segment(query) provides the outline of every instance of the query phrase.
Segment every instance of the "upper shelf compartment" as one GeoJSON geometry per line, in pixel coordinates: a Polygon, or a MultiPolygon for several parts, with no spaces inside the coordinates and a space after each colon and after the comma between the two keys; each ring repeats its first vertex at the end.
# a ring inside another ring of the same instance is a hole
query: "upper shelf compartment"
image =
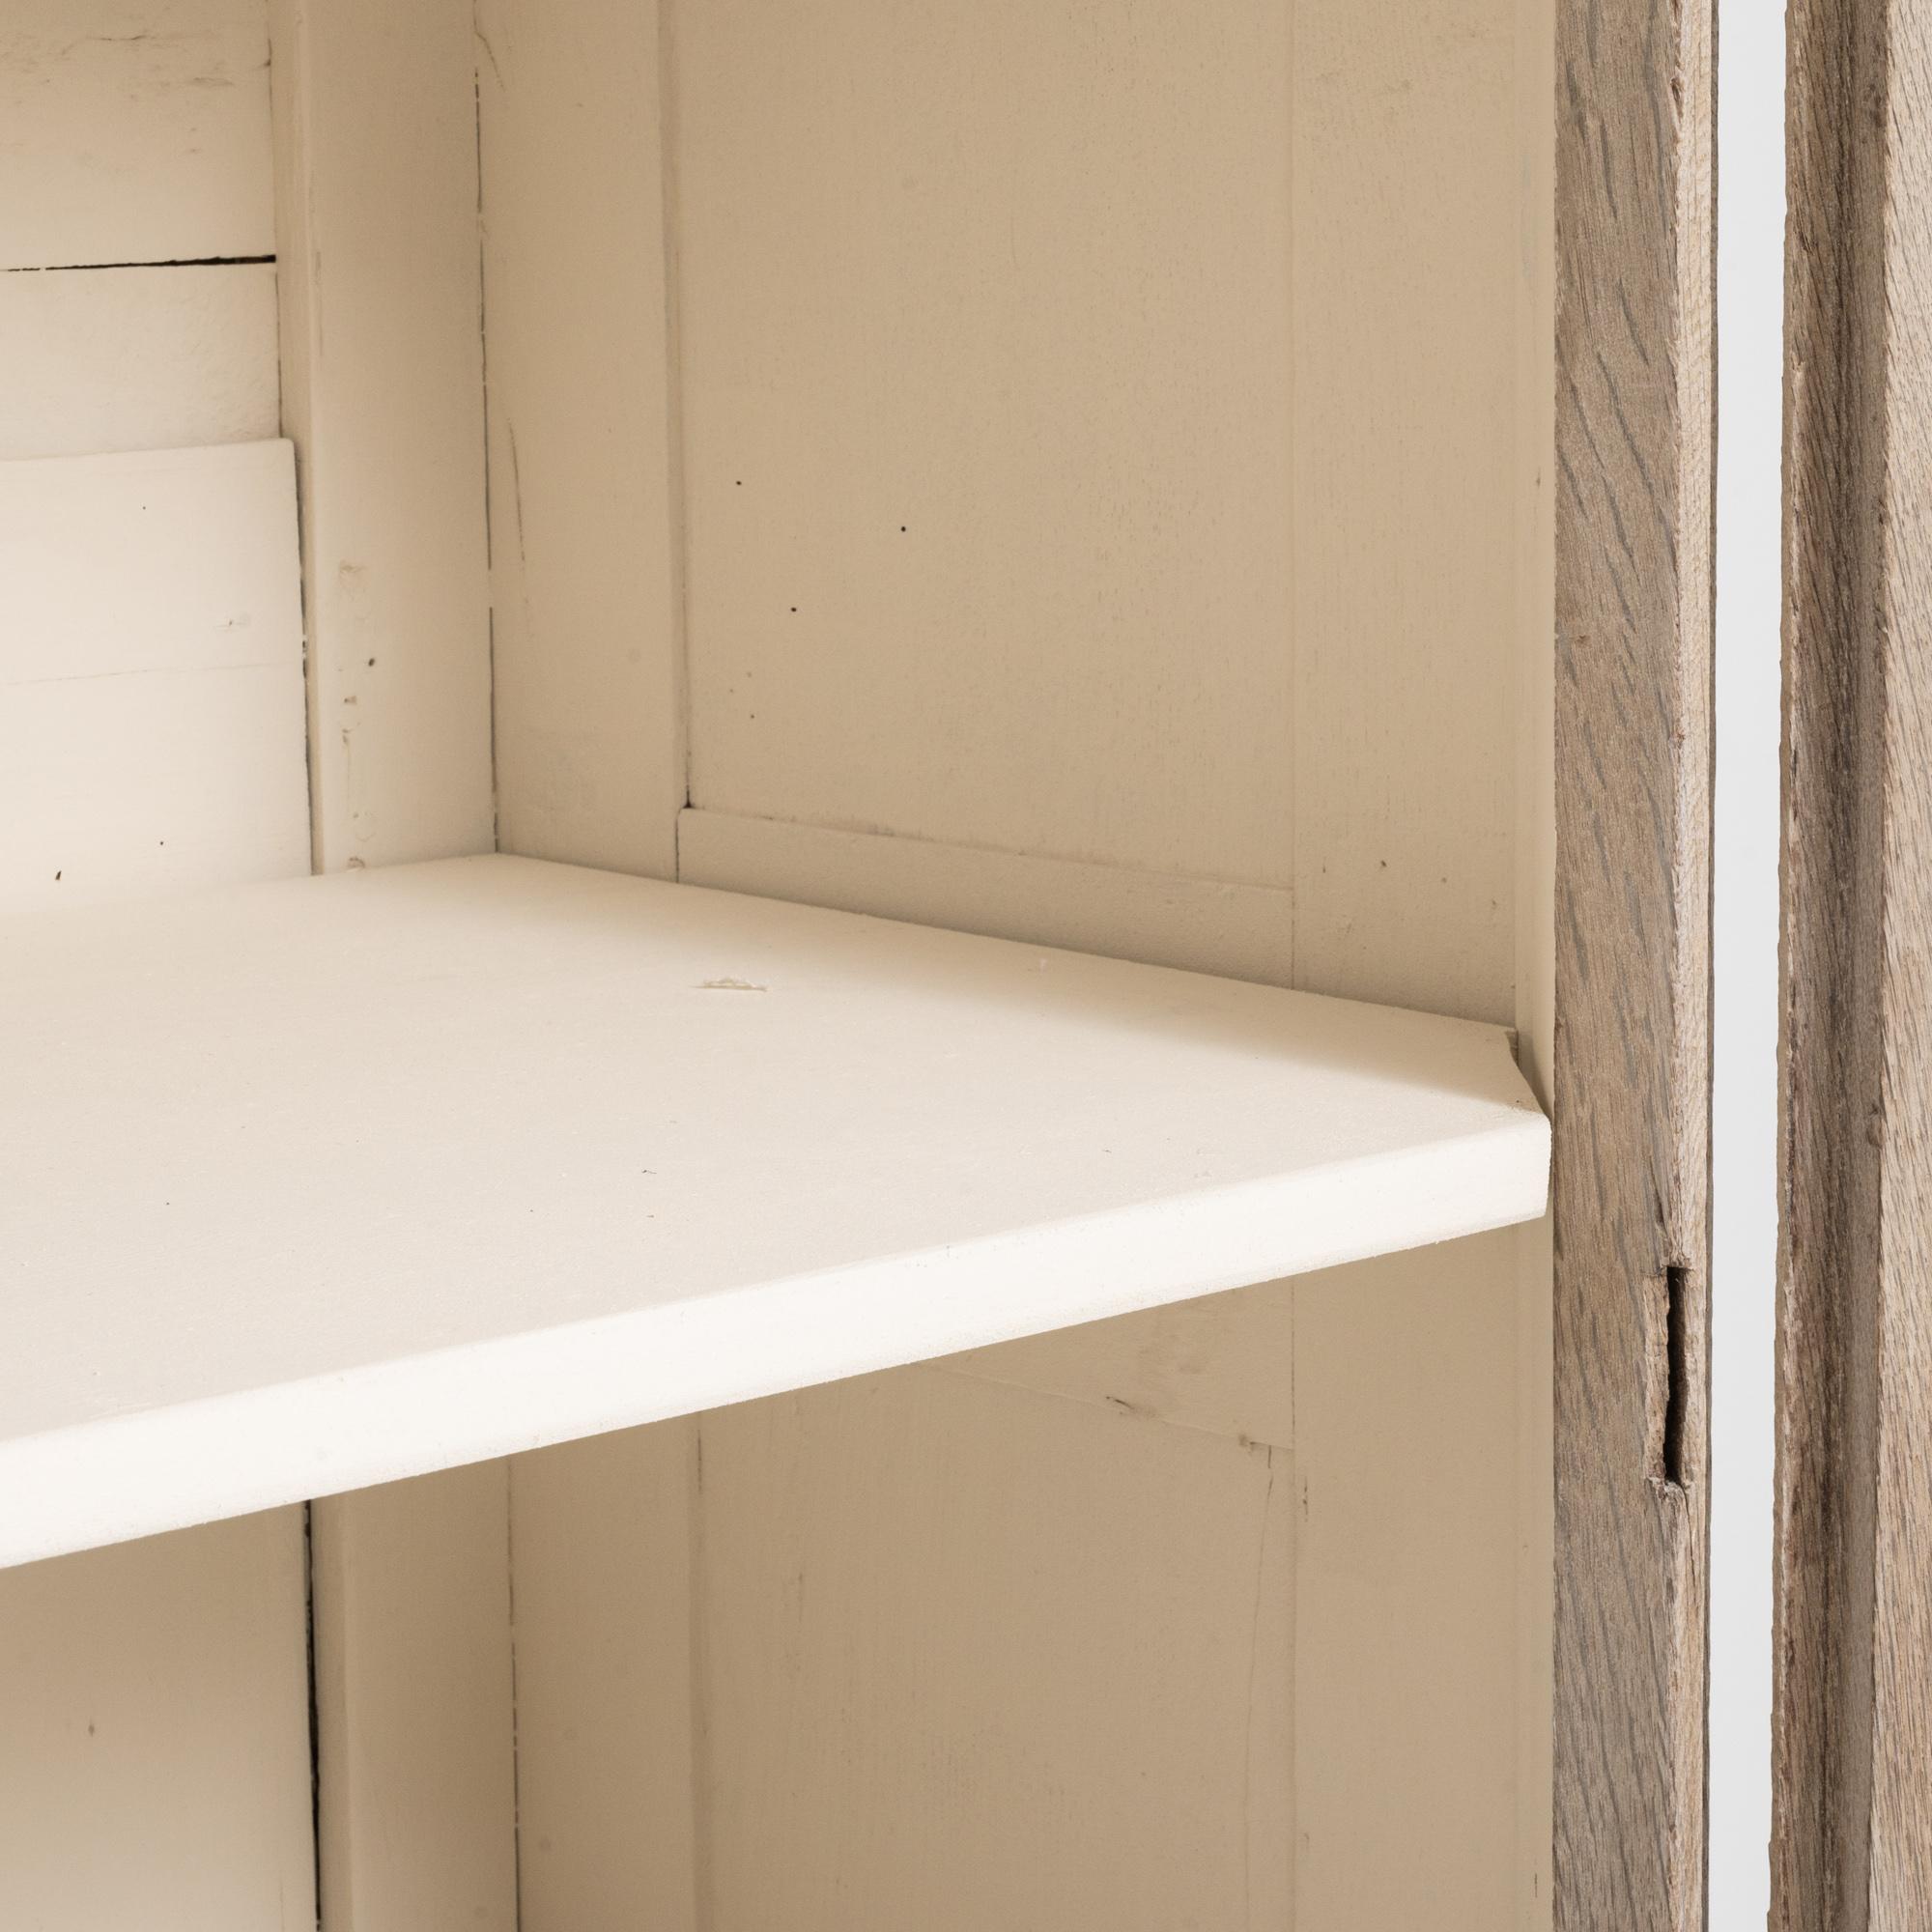
{"type": "Polygon", "coordinates": [[[6,1072],[0,1122],[0,1562],[14,1562],[527,1448],[1527,1219],[1545,1204],[1548,1131],[1495,1028],[596,871],[496,856],[292,882],[136,908],[61,913],[0,927],[6,1072]]]}

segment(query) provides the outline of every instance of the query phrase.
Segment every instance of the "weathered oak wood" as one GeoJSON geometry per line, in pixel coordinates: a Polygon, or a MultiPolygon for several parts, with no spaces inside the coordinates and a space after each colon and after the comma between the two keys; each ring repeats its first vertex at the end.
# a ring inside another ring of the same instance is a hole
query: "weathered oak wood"
{"type": "Polygon", "coordinates": [[[1553,1919],[1571,1932],[1685,1932],[1703,1923],[1705,1894],[1710,694],[1713,431],[1713,8],[1707,0],[1562,0],[1558,17],[1557,634],[1558,906],[1555,1215],[1556,1570],[1553,1919]]]}
{"type": "Polygon", "coordinates": [[[1785,769],[1777,1568],[1772,1925],[1788,1932],[1902,1932],[1932,1917],[1932,1583],[1925,1555],[1932,1531],[1932,1117],[1928,1116],[1932,801],[1932,663],[1928,663],[1927,435],[1932,423],[1932,350],[1924,321],[1932,266],[1932,128],[1926,125],[1932,28],[1923,9],[1880,0],[1797,0],[1790,13],[1785,769]]]}

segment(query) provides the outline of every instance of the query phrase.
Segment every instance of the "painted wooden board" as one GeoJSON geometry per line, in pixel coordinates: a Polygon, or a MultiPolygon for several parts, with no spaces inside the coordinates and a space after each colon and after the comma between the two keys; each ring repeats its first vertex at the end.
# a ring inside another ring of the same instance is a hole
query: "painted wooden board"
{"type": "Polygon", "coordinates": [[[321,1922],[330,1932],[515,1932],[518,1926],[514,1699],[508,1550],[508,1476],[496,1461],[319,1502],[313,1506],[314,1689],[321,1922]]]}
{"type": "Polygon", "coordinates": [[[678,876],[687,882],[917,922],[1275,984],[1288,984],[1293,954],[1293,897],[1288,891],[994,850],[692,810],[678,820],[678,876]]]}
{"type": "Polygon", "coordinates": [[[470,0],[272,0],[284,429],[296,444],[300,474],[309,658],[313,852],[320,870],[489,851],[496,846],[491,741],[490,604],[473,16],[470,0]]]}
{"type": "MultiPolygon", "coordinates": [[[[666,10],[658,101],[639,97],[630,143],[657,111],[668,152],[666,231],[639,214],[641,171],[591,253],[568,221],[578,145],[531,143],[520,108],[555,84],[557,47],[596,48],[600,75],[570,95],[587,124],[649,30],[592,0],[552,0],[541,12],[484,7],[481,84],[486,246],[550,280],[513,294],[512,327],[538,302],[562,338],[592,339],[668,248],[676,450],[688,466],[692,717],[634,707],[628,774],[604,761],[598,691],[544,651],[498,684],[497,728],[532,733],[546,856],[599,862],[635,832],[625,781],[675,765],[689,722],[697,806],[678,825],[683,878],[1528,1024],[1548,1040],[1550,12],[1546,0],[1299,0],[1296,6],[984,7],[973,17],[834,0],[786,19],[758,0],[666,10]],[[878,514],[912,490],[937,517],[878,514]],[[1204,317],[1201,286],[1237,293],[1204,317]]],[[[1373,1567],[1402,1660],[1353,1645],[1294,1720],[1321,1843],[1308,1854],[1307,1915],[1347,1908],[1346,1874],[1387,1870],[1367,1899],[1399,1898],[1416,1839],[1449,1848],[1458,1906],[1487,1932],[1508,1869],[1522,1928],[1548,1918],[1548,1244],[1536,1233],[1442,1257],[1442,1310],[1473,1293],[1490,1347],[1461,1354],[1459,1401],[1441,1401],[1426,1347],[1392,1350],[1374,1416],[1291,1415],[1293,1340],[1250,1293],[1005,1346],[997,1371],[1044,1406],[1072,1393],[1103,1430],[1119,1396],[1170,1422],[1285,1433],[1338,1484],[1376,1420],[1426,1412],[1436,1432],[1389,1428],[1372,1481],[1460,1515],[1479,1461],[1487,1508],[1523,1524],[1517,1546],[1434,1535],[1394,1562],[1385,1526],[1329,1509],[1322,1556],[1293,1588],[1314,1629],[1344,1629],[1373,1567]],[[1417,1726],[1458,1705],[1514,1714],[1516,1776],[1467,1777],[1454,1751],[1422,1748],[1417,1726]]],[[[792,1548],[801,1591],[817,1602],[841,1586],[842,1529],[784,1523],[778,1465],[701,1501],[693,1536],[792,1548]]],[[[1349,1378],[1416,1305],[1414,1275],[1367,1264],[1326,1298],[1360,1314],[1310,1324],[1305,1374],[1349,1378]]],[[[554,557],[605,513],[583,497],[586,469],[523,463],[524,524],[554,557]]],[[[546,1758],[552,1815],[610,1803],[603,1767],[645,1793],[666,1768],[604,1750],[570,1792],[562,1752],[546,1758]]],[[[1124,1681],[1140,1652],[1189,1639],[1155,1605],[1106,1625],[1104,1665],[1124,1681]]],[[[572,637],[609,620],[542,562],[532,636],[572,637]]],[[[949,1407],[956,1466],[1000,1466],[1001,1406],[949,1407]]],[[[611,384],[609,434],[653,453],[663,427],[647,384],[611,384]]],[[[595,1509],[579,1504],[543,1559],[591,1574],[601,1559],[595,1509]]],[[[883,1706],[840,1735],[886,1763],[917,1747],[883,1706]]],[[[886,1439],[831,1398],[810,1405],[819,1435],[886,1439]]],[[[1120,1474],[1082,1460],[1095,1515],[1121,1507],[1120,1474]]],[[[612,1521],[628,1507],[626,1464],[592,1461],[612,1521]]],[[[952,1786],[901,1813],[909,1830],[943,1831],[952,1786]]],[[[801,1675],[800,1696],[832,1709],[829,1647],[801,1675]]],[[[1176,1707],[1168,1748],[1192,1758],[1207,1719],[1176,1707]]],[[[585,559],[600,582],[657,544],[647,528],[626,557],[585,559]]],[[[1067,1773],[1105,1781],[1098,1749],[1067,1773]]]]}
{"type": "Polygon", "coordinates": [[[0,1256],[17,1284],[0,1378],[0,1555],[14,1559],[431,1469],[1535,1217],[1544,1205],[1548,1133],[1497,1029],[677,886],[499,857],[301,881],[151,907],[11,922],[0,947],[11,1029],[0,1256]]]}
{"type": "Polygon", "coordinates": [[[263,442],[203,449],[0,464],[0,897],[13,910],[115,900],[301,872],[307,852],[300,613],[293,467],[286,443],[263,442]]]}
{"type": "Polygon", "coordinates": [[[273,254],[268,34],[262,0],[8,0],[0,55],[0,270],[265,256],[273,254]]]}
{"type": "Polygon", "coordinates": [[[1275,1282],[1148,1310],[945,1358],[935,1366],[1175,1425],[1292,1451],[1294,1441],[1293,1378],[1295,1285],[1275,1282]]]}
{"type": "Polygon", "coordinates": [[[709,1924],[812,1932],[915,1926],[945,1932],[1024,1927],[1276,1932],[1291,1922],[1296,1825],[1293,1738],[1294,1474],[1290,1453],[964,1378],[913,1369],[701,1417],[704,1530],[700,1546],[709,1924]]]}
{"type": "MultiPolygon", "coordinates": [[[[298,451],[308,642],[313,860],[325,871],[493,849],[496,843],[475,12],[469,0],[270,0],[283,421],[298,451]]],[[[507,1484],[436,1479],[336,1499],[317,1513],[319,1551],[342,1550],[344,1562],[319,1564],[313,1603],[318,1657],[335,1660],[321,1720],[325,1932],[409,1932],[516,1921],[507,1666],[507,1484]]]]}
{"type": "Polygon", "coordinates": [[[666,232],[660,28],[656,0],[482,0],[475,15],[487,334],[495,755],[500,850],[665,877],[676,871],[675,818],[686,793],[682,717],[681,524],[666,232]]]}
{"type": "Polygon", "coordinates": [[[1296,1662],[1297,1925],[1334,1932],[1442,1926],[1476,1932],[1535,1920],[1519,1907],[1520,1873],[1510,1849],[1520,1776],[1516,1702],[1495,1693],[1495,1632],[1516,1630],[1519,1520],[1530,1485],[1518,1472],[1517,1409],[1494,1393],[1520,1374],[1515,1235],[1506,1235],[1409,1253],[1367,1267],[1322,1272],[1296,1283],[1293,1393],[1297,1438],[1296,1662]],[[1360,1853],[1388,1810],[1400,1815],[1404,1855],[1364,1861],[1360,1853]]]}
{"type": "Polygon", "coordinates": [[[515,1658],[520,1932],[698,1932],[697,1818],[702,1808],[698,1658],[704,1636],[696,1617],[697,1441],[701,1418],[686,1417],[543,1450],[509,1460],[515,1658]]]}
{"type": "MultiPolygon", "coordinates": [[[[175,452],[127,463],[5,463],[0,479],[0,905],[10,911],[307,871],[300,620],[288,451],[202,452],[191,445],[264,442],[279,434],[273,266],[57,270],[60,266],[272,253],[267,37],[259,0],[10,0],[0,23],[0,458],[75,457],[127,449],[175,452]]],[[[9,1572],[0,1581],[0,1924],[42,1932],[116,1932],[166,1922],[208,1932],[309,1932],[316,1922],[303,1511],[275,1511],[9,1572]]]]}
{"type": "Polygon", "coordinates": [[[167,1922],[215,1932],[310,1932],[314,1924],[302,1514],[296,1510],[249,1518],[10,1572],[0,1582],[0,1923],[40,1932],[104,1932],[167,1922]]]}
{"type": "Polygon", "coordinates": [[[0,412],[0,459],[78,455],[271,440],[279,434],[279,389],[275,270],[271,263],[217,267],[148,268],[0,275],[0,369],[5,369],[6,406],[0,412]]]}
{"type": "Polygon", "coordinates": [[[1294,8],[1297,60],[1293,149],[1293,611],[1295,985],[1503,1022],[1514,1020],[1515,717],[1519,523],[1537,471],[1520,467],[1511,405],[1525,362],[1548,383],[1548,338],[1520,328],[1518,279],[1547,221],[1523,206],[1521,141],[1515,101],[1517,0],[1305,0],[1294,8]]]}
{"type": "MultiPolygon", "coordinates": [[[[1547,1111],[1556,1026],[1555,1000],[1554,464],[1554,168],[1555,10],[1548,0],[1518,0],[1515,116],[1520,141],[1520,204],[1523,242],[1516,287],[1519,355],[1515,381],[1515,524],[1518,557],[1515,587],[1514,1008],[1519,1064],[1547,1111]]],[[[1548,1216],[1514,1237],[1518,1301],[1515,1340],[1516,1603],[1511,1662],[1517,1738],[1514,1925],[1521,1932],[1548,1932],[1553,1918],[1552,1727],[1553,1548],[1552,1229],[1548,1216]]]]}
{"type": "Polygon", "coordinates": [[[998,0],[908,13],[894,0],[782,8],[733,0],[676,10],[675,191],[686,462],[692,802],[705,810],[1276,887],[1288,884],[1294,854],[1291,290],[1292,10],[1273,0],[1094,7],[1082,0],[998,0]]]}

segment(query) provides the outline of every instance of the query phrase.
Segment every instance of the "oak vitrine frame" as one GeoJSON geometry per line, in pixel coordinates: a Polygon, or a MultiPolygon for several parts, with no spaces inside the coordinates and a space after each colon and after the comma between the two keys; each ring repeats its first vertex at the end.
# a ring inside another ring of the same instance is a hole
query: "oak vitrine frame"
{"type": "Polygon", "coordinates": [[[1924,99],[1932,39],[1920,11],[1885,0],[1796,0],[1789,20],[1779,1299],[1772,1923],[1782,1932],[1887,1932],[1922,1923],[1932,1906],[1932,1803],[1925,1775],[1932,1644],[1925,1496],[1932,1464],[1932,1301],[1926,1270],[1932,1194],[1928,1143],[1927,757],[1927,426],[1932,420],[1932,363],[1924,319],[1932,243],[1932,137],[1924,99]]]}
{"type": "Polygon", "coordinates": [[[1562,0],[1557,55],[1556,741],[1555,1368],[1556,1420],[1554,1909],[1558,1927],[1690,1932],[1705,1917],[1709,1303],[1710,843],[1715,400],[1714,272],[1715,10],[1708,0],[1562,0]]]}

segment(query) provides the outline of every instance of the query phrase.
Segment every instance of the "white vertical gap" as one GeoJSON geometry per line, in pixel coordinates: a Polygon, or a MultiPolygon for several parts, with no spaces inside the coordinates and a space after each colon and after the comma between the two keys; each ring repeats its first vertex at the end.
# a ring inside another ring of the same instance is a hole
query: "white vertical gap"
{"type": "Polygon", "coordinates": [[[1780,775],[1781,456],[1783,358],[1784,9],[1766,0],[1721,0],[1719,110],[1719,403],[1716,693],[1713,1293],[1714,1299],[1710,1889],[1712,1932],[1761,1932],[1769,1912],[1773,1571],[1780,775]]]}

